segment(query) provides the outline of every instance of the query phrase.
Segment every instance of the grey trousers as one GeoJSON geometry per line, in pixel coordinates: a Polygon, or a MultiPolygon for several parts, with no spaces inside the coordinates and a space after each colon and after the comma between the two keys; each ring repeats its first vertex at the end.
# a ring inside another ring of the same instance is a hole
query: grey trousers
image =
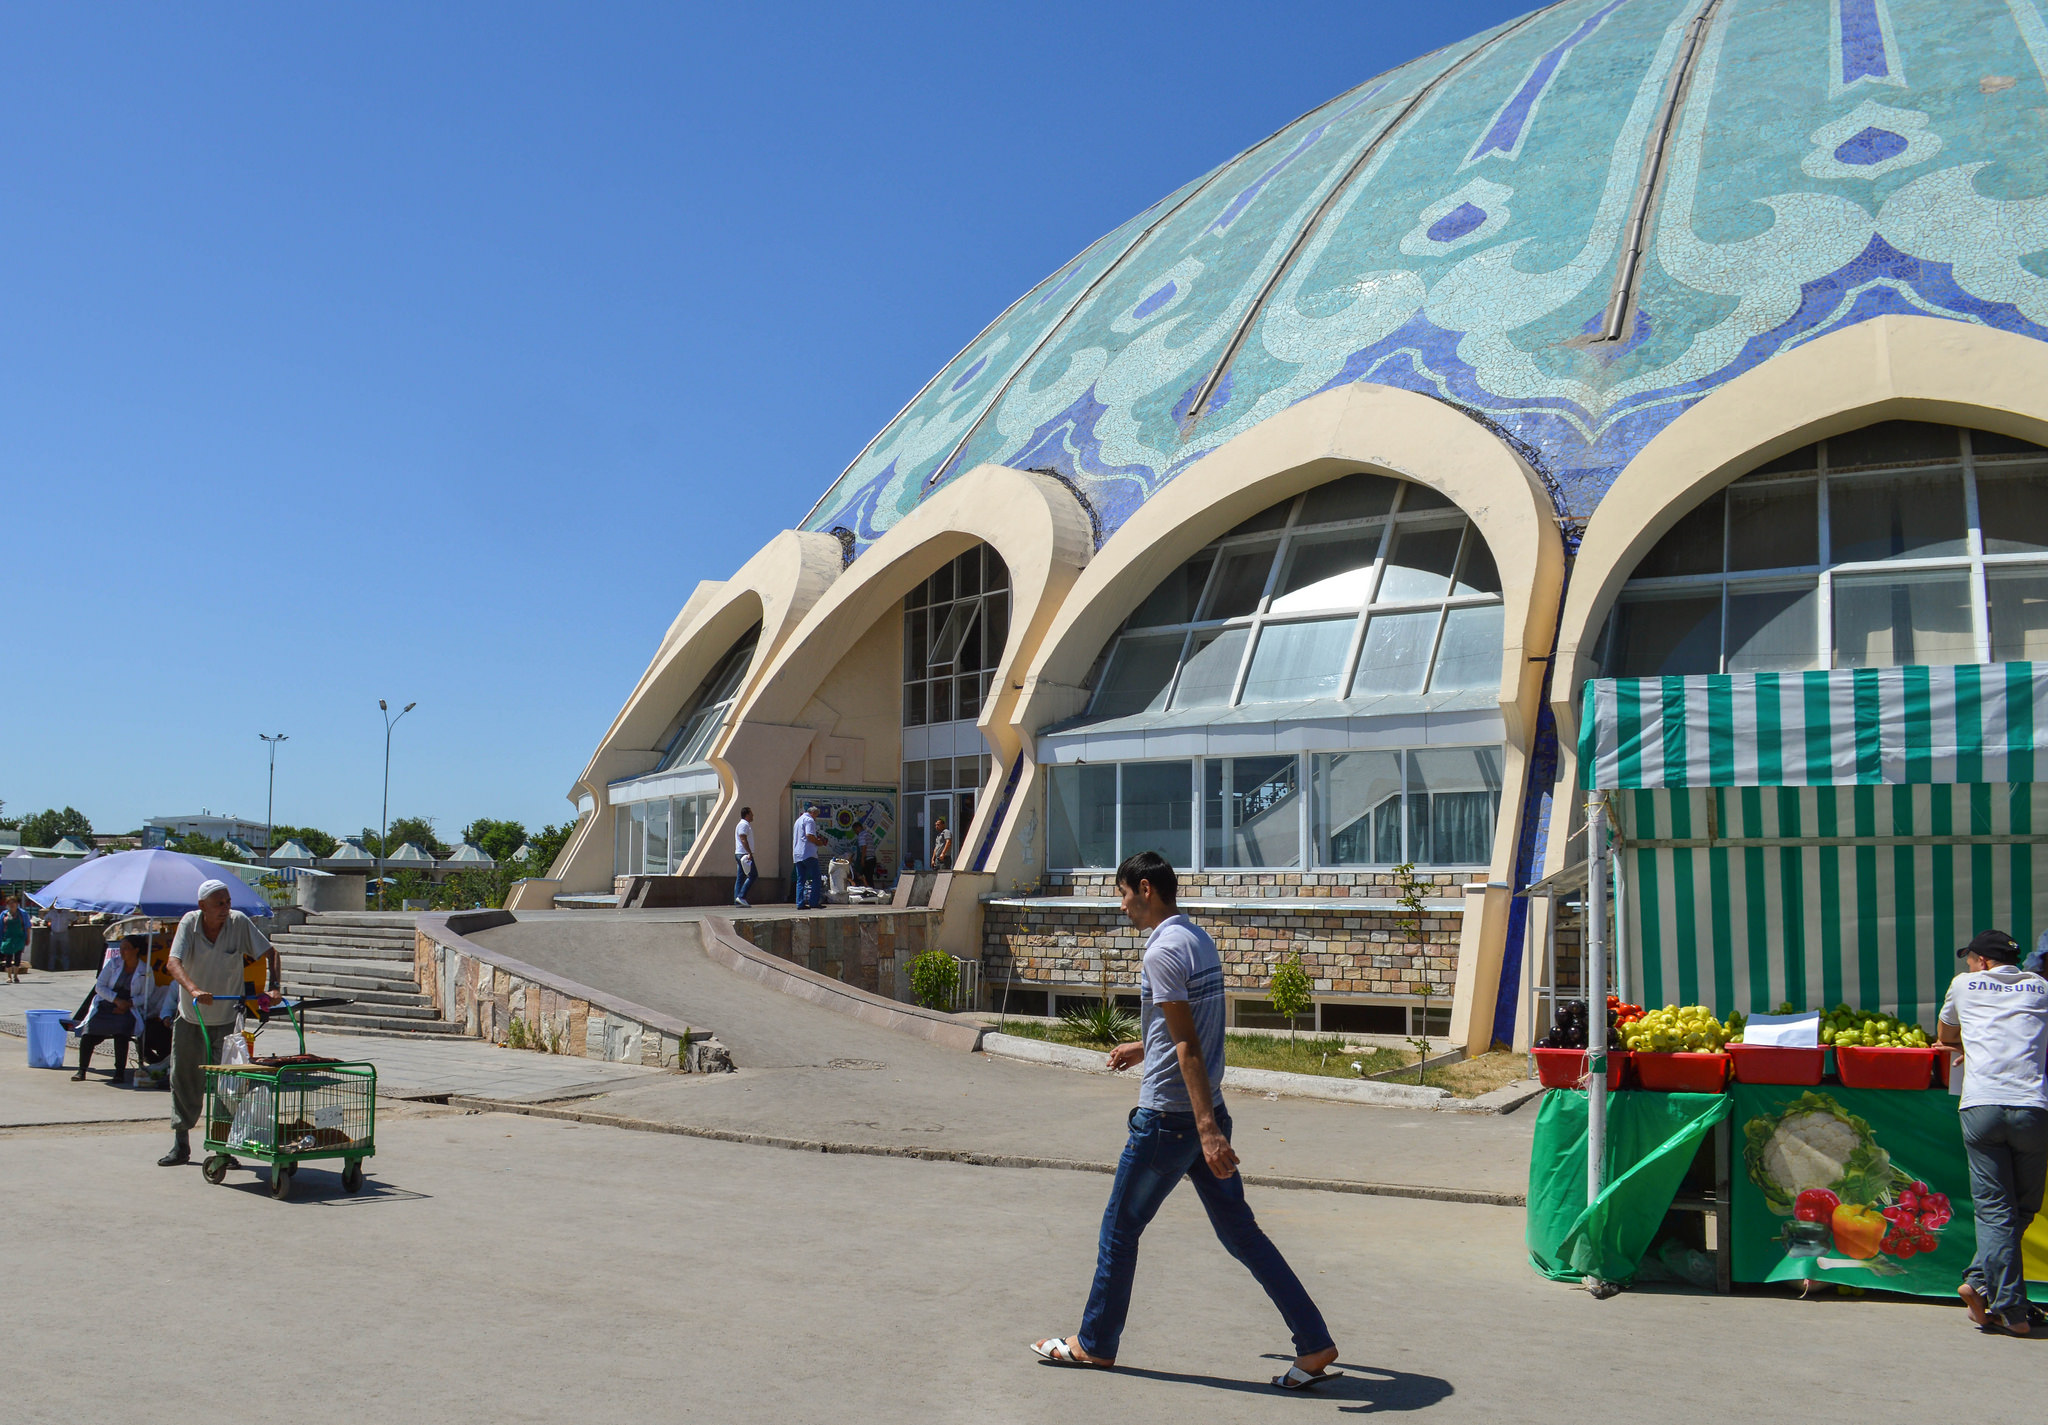
{"type": "Polygon", "coordinates": [[[1959,1110],[1971,1175],[1978,1251],[1964,1278],[1986,1295],[1991,1310],[2009,1318],[2024,1313],[2027,1306],[2021,1240],[2043,1204],[2044,1179],[2048,1179],[2048,1111],[2033,1108],[1980,1105],[1959,1110]]]}
{"type": "Polygon", "coordinates": [[[181,1016],[173,1022],[170,1081],[174,1130],[187,1133],[197,1123],[204,1106],[204,1065],[219,1063],[226,1036],[233,1032],[233,1024],[207,1027],[210,1043],[198,1024],[186,1022],[181,1016]]]}

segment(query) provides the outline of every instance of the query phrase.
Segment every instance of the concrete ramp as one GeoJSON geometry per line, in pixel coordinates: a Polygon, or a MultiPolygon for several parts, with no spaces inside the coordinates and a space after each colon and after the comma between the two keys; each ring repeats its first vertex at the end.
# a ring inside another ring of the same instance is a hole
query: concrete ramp
{"type": "Polygon", "coordinates": [[[946,1020],[960,1026],[959,1043],[951,1047],[933,1042],[913,1024],[895,1028],[865,1020],[890,1015],[891,1006],[736,941],[706,910],[575,912],[521,912],[515,922],[465,931],[464,938],[485,950],[589,988],[593,1004],[613,998],[649,1008],[693,1028],[712,1031],[730,1052],[736,1066],[747,1069],[819,1067],[855,1060],[907,1063],[906,1056],[954,1057],[973,1043],[975,1030],[945,1016],[930,1016],[906,1006],[893,1007],[905,1020],[946,1020]],[[718,936],[717,959],[706,953],[706,936],[718,936]],[[836,1010],[819,1001],[835,998],[844,1002],[836,1010]],[[772,976],[784,982],[780,989],[763,980],[772,976]]]}

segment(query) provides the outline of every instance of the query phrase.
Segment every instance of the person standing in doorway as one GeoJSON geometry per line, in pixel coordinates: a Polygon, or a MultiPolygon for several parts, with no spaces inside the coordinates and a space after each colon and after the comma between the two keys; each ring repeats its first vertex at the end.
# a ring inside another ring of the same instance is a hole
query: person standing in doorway
{"type": "Polygon", "coordinates": [[[792,851],[796,908],[800,910],[823,907],[824,901],[819,850],[827,844],[827,839],[822,833],[817,819],[821,809],[815,802],[807,805],[793,828],[792,851]]]}
{"type": "Polygon", "coordinates": [[[1939,1017],[1939,1042],[1962,1049],[1964,1080],[1958,1109],[1970,1168],[1977,1237],[1977,1253],[1957,1291],[1979,1329],[2001,1327],[2011,1335],[2030,1335],[2038,1319],[2027,1299],[2021,1241],[2042,1207],[2048,1175],[2048,1014],[2048,982],[2019,968],[2022,948],[2004,931],[1981,932],[1957,955],[1966,961],[1967,973],[1952,978],[1939,1017]]]}
{"type": "Polygon", "coordinates": [[[1270,1383],[1287,1391],[1310,1388],[1342,1374],[1329,1368],[1339,1355],[1322,1316],[1288,1263],[1257,1223],[1245,1196],[1221,1091],[1224,1062],[1224,976],[1214,941],[1177,908],[1177,879],[1168,861],[1152,851],[1127,857],[1116,873],[1123,912],[1147,936],[1140,977],[1141,1040],[1117,1045],[1108,1062],[1117,1071],[1142,1061],[1140,1096],[1102,1220],[1095,1277],[1077,1335],[1034,1342],[1032,1351],[1052,1365],[1113,1368],[1127,1315],[1141,1234],[1181,1178],[1190,1179],[1225,1250],[1247,1267],[1280,1311],[1292,1334],[1296,1360],[1270,1383]]]}
{"type": "Polygon", "coordinates": [[[946,817],[935,818],[933,825],[933,838],[930,856],[930,866],[933,871],[951,871],[954,855],[953,839],[946,817]]]}
{"type": "Polygon", "coordinates": [[[236,1011],[235,998],[243,994],[245,966],[260,960],[268,961],[267,985],[274,992],[280,983],[278,955],[247,915],[232,909],[228,885],[217,879],[203,881],[197,889],[198,908],[182,916],[169,951],[168,971],[179,987],[179,1015],[173,1027],[171,1070],[174,1143],[157,1164],[173,1167],[190,1161],[189,1134],[202,1109],[205,1064],[219,1062],[225,1036],[232,1031],[236,1011]]]}
{"type": "Polygon", "coordinates": [[[742,907],[750,906],[749,894],[756,879],[756,864],[753,839],[752,812],[751,807],[742,807],[735,837],[735,851],[737,871],[734,889],[734,905],[742,907]]]}

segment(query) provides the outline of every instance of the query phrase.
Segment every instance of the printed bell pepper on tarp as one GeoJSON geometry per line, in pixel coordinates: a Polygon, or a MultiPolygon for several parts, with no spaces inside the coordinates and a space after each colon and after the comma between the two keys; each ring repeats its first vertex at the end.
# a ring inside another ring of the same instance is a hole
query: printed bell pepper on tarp
{"type": "Polygon", "coordinates": [[[1948,1198],[1896,1166],[1867,1121],[1846,1111],[1834,1097],[1809,1090],[1776,1113],[1753,1117],[1744,1124],[1744,1162],[1749,1178],[1773,1213],[1790,1218],[1780,1234],[1789,1258],[1842,1258],[1883,1276],[1900,1273],[1899,1261],[1937,1249],[1939,1232],[1953,1217],[1948,1198]]]}

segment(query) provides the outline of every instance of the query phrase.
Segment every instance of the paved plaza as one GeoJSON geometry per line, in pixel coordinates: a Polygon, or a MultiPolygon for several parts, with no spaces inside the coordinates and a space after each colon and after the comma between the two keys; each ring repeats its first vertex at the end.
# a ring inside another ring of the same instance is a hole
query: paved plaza
{"type": "Polygon", "coordinates": [[[1440,1422],[1781,1416],[1819,1422],[1903,1421],[2013,1386],[2039,1358],[2028,1343],[1976,1337],[1956,1310],[1920,1303],[1635,1291],[1604,1303],[1539,1279],[1524,1265],[1518,1209],[1328,1193],[1253,1189],[1253,1203],[1330,1318],[1352,1376],[1313,1398],[1281,1396],[1260,1384],[1288,1349],[1276,1313],[1211,1237],[1191,1192],[1174,1195],[1147,1236],[1122,1369],[1105,1376],[1037,1365],[1024,1342],[1077,1324],[1106,1183],[1091,1175],[805,1153],[416,1105],[385,1120],[364,1193],[347,1198],[332,1173],[308,1166],[291,1202],[271,1202],[252,1172],[209,1188],[195,1169],[154,1168],[155,1135],[134,1129],[1,1131],[0,1187],[13,1221],[51,1228],[11,1235],[10,1419],[75,1422],[80,1383],[100,1379],[115,1344],[123,1380],[146,1384],[152,1421],[217,1422],[253,1374],[299,1418],[460,1423],[600,1418],[861,1422],[1295,1421],[1392,1412],[1440,1422]],[[246,1321],[247,1348],[227,1344],[198,1307],[246,1321]],[[190,1260],[221,1263],[219,1277],[195,1288],[190,1260]]]}

